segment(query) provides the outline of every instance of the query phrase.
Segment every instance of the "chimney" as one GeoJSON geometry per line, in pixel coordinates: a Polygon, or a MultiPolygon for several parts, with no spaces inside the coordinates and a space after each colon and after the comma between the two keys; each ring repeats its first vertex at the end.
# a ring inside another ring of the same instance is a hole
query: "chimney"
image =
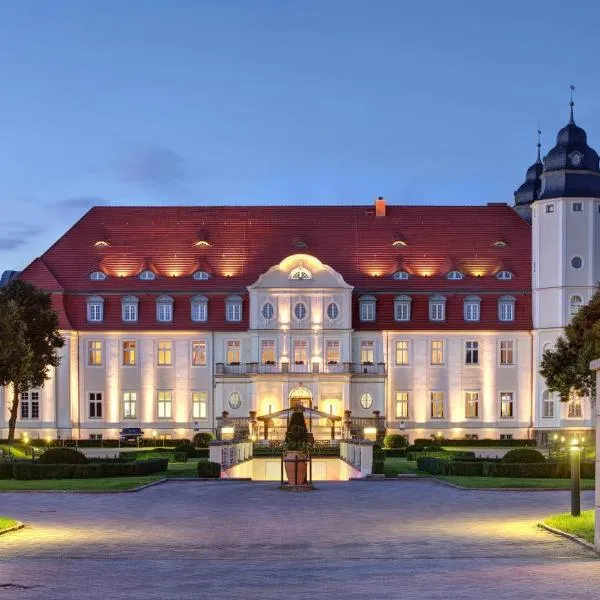
{"type": "Polygon", "coordinates": [[[378,217],[385,217],[386,215],[386,203],[385,199],[381,196],[380,196],[376,199],[375,204],[375,216],[378,217]]]}

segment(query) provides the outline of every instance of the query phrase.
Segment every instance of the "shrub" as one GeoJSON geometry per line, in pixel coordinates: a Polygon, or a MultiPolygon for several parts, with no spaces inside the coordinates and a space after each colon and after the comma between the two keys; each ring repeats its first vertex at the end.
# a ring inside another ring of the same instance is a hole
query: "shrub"
{"type": "Polygon", "coordinates": [[[502,463],[544,463],[546,460],[543,454],[534,449],[528,448],[517,448],[509,451],[502,459],[502,463]]]}
{"type": "Polygon", "coordinates": [[[386,458],[406,457],[407,453],[405,448],[390,448],[392,449],[387,449],[385,450],[385,454],[386,458]]]}
{"type": "Polygon", "coordinates": [[[38,462],[42,464],[50,464],[54,465],[61,464],[73,465],[78,464],[83,464],[87,463],[87,457],[79,451],[69,448],[62,448],[51,448],[47,450],[39,457],[38,462]]]}
{"type": "Polygon", "coordinates": [[[385,449],[392,449],[403,448],[408,446],[408,442],[404,436],[399,434],[389,434],[385,436],[383,442],[385,449]]]}
{"type": "Polygon", "coordinates": [[[373,463],[372,473],[375,474],[384,474],[384,461],[382,460],[374,460],[373,463]]]}
{"type": "Polygon", "coordinates": [[[0,479],[12,479],[14,474],[13,471],[13,462],[0,462],[0,479]]]}
{"type": "Polygon", "coordinates": [[[435,475],[444,475],[448,474],[448,467],[449,461],[445,459],[433,457],[425,457],[421,456],[417,458],[417,463],[418,469],[429,473],[435,475]]]}
{"type": "Polygon", "coordinates": [[[463,462],[454,460],[449,462],[447,468],[447,472],[449,475],[462,476],[483,476],[483,462],[463,462]]]}
{"type": "MultiPolygon", "coordinates": [[[[445,447],[465,446],[472,447],[535,447],[537,444],[535,439],[515,439],[509,440],[487,439],[472,440],[460,439],[443,439],[440,444],[445,447]]],[[[414,444],[417,446],[428,446],[432,445],[432,439],[415,439],[414,444]]]]}
{"type": "Polygon", "coordinates": [[[213,434],[209,432],[202,432],[194,435],[193,441],[193,445],[198,448],[208,448],[209,443],[214,440],[213,434]]]}
{"type": "Polygon", "coordinates": [[[217,463],[206,461],[199,461],[197,466],[198,478],[220,478],[221,474],[221,465],[217,463]]]}

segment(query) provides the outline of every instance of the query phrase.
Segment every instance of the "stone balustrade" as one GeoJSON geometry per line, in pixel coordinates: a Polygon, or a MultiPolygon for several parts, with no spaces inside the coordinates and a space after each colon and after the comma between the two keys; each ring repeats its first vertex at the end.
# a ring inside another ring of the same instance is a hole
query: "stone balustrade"
{"type": "Polygon", "coordinates": [[[249,460],[253,457],[253,443],[249,441],[214,441],[209,444],[209,457],[210,461],[220,464],[222,471],[242,462],[249,460]]]}
{"type": "Polygon", "coordinates": [[[372,474],[373,466],[373,442],[362,440],[346,440],[340,442],[340,458],[352,466],[359,471],[362,478],[372,474]]]}

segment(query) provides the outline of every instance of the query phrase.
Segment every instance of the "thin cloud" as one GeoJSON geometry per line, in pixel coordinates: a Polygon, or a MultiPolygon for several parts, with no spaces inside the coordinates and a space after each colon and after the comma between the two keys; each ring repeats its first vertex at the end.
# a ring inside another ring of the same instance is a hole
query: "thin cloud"
{"type": "Polygon", "coordinates": [[[55,202],[53,206],[68,209],[86,210],[94,206],[104,206],[110,203],[106,199],[98,197],[89,197],[86,196],[82,197],[76,197],[68,198],[55,202]]]}
{"type": "Polygon", "coordinates": [[[3,233],[0,239],[0,250],[5,251],[10,251],[15,250],[23,246],[29,241],[31,237],[39,235],[44,231],[41,227],[35,226],[30,226],[18,223],[8,222],[3,224],[3,233]]]}

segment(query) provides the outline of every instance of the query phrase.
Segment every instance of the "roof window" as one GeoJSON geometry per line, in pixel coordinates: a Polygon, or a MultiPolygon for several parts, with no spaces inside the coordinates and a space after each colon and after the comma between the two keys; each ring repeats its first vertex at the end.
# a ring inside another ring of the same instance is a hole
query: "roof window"
{"type": "Polygon", "coordinates": [[[449,280],[461,280],[464,278],[464,274],[461,271],[457,270],[453,270],[449,272],[448,271],[447,278],[449,280]]]}
{"type": "Polygon", "coordinates": [[[152,280],[156,279],[156,276],[154,272],[148,269],[142,271],[139,275],[139,279],[149,281],[147,280],[152,280]]]}
{"type": "Polygon", "coordinates": [[[102,281],[107,279],[107,275],[104,272],[100,271],[95,271],[90,274],[90,279],[94,281],[102,281]]]}

